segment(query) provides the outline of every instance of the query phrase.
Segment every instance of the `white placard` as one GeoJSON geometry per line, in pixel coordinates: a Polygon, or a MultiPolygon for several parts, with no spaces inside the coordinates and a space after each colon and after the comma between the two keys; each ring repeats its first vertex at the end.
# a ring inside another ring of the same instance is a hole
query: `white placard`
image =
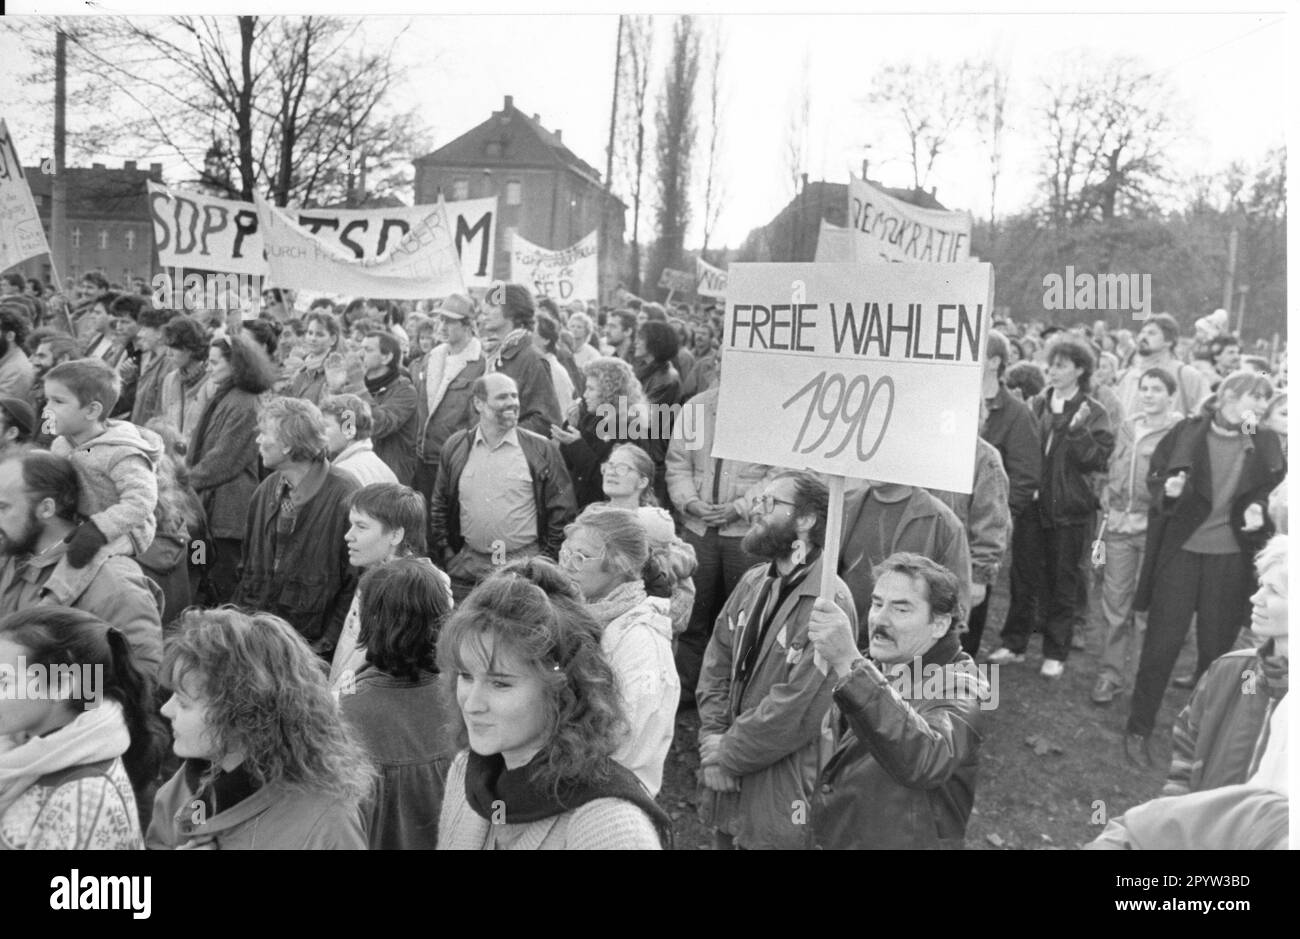
{"type": "Polygon", "coordinates": [[[567,249],[553,251],[536,245],[515,233],[511,250],[511,281],[529,286],[537,298],[546,297],[562,302],[575,299],[584,300],[596,299],[598,295],[598,231],[594,231],[567,249]]]}
{"type": "Polygon", "coordinates": [[[35,203],[15,144],[4,120],[0,118],[0,272],[38,255],[49,253],[49,248],[35,203]]]}
{"type": "MultiPolygon", "coordinates": [[[[848,190],[848,218],[853,240],[854,260],[860,263],[884,261],[939,263],[953,263],[969,261],[972,220],[968,213],[919,208],[889,195],[871,184],[851,175],[848,190]]],[[[818,260],[822,260],[819,249],[818,260]]]]}

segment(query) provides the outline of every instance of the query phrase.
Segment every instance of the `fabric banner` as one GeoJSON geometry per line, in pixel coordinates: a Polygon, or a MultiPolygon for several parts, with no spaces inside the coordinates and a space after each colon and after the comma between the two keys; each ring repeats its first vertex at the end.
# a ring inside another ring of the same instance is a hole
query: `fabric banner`
{"type": "Polygon", "coordinates": [[[848,190],[848,216],[853,237],[854,260],[859,263],[881,261],[920,262],[964,262],[969,260],[972,221],[969,213],[922,209],[897,199],[851,174],[848,190]]]}
{"type": "MultiPolygon", "coordinates": [[[[159,261],[164,266],[262,276],[267,272],[258,213],[254,204],[172,189],[149,182],[148,195],[159,261]]],[[[374,259],[386,253],[431,213],[432,205],[370,209],[280,209],[306,231],[353,260],[374,259]]],[[[487,288],[493,282],[497,199],[491,198],[445,203],[466,286],[487,288]]]]}
{"type": "Polygon", "coordinates": [[[258,197],[256,204],[266,252],[268,272],[273,284],[289,288],[328,289],[346,295],[393,299],[418,299],[443,296],[465,291],[465,284],[446,205],[441,199],[435,206],[423,206],[424,217],[380,257],[358,259],[332,242],[301,228],[289,214],[258,197]]]}
{"type": "Polygon", "coordinates": [[[727,272],[711,265],[697,257],[697,281],[696,292],[700,297],[724,298],[726,294],[727,282],[727,272]]]}
{"type": "Polygon", "coordinates": [[[834,225],[822,218],[814,260],[818,263],[850,263],[854,261],[853,233],[851,229],[834,225]]]}
{"type": "Polygon", "coordinates": [[[662,270],[658,284],[660,288],[667,289],[673,292],[689,293],[695,288],[696,280],[689,272],[668,268],[662,270]]]}
{"type": "Polygon", "coordinates": [[[991,264],[945,264],[732,264],[723,337],[726,365],[720,387],[713,457],[968,493],[972,489],[980,411],[984,342],[991,322],[993,275],[991,264]]]}
{"type": "Polygon", "coordinates": [[[34,199],[13,139],[4,120],[0,117],[0,272],[38,255],[49,253],[49,248],[34,199]]]}
{"type": "Polygon", "coordinates": [[[531,286],[536,297],[548,297],[556,301],[578,300],[595,300],[598,296],[598,231],[594,231],[567,249],[551,250],[536,245],[515,233],[511,249],[511,281],[531,286]]]}

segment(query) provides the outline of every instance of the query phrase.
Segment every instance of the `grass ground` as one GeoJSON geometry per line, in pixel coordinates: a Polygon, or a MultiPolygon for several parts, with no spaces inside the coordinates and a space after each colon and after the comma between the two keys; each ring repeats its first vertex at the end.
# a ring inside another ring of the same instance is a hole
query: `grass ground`
{"type": "MultiPolygon", "coordinates": [[[[1157,795],[1163,781],[1163,770],[1142,771],[1127,764],[1122,753],[1122,735],[1128,711],[1128,696],[1119,697],[1106,709],[1092,705],[1088,696],[1095,679],[1099,632],[1094,625],[1087,651],[1073,653],[1060,680],[1043,679],[1037,672],[1041,661],[1040,642],[1035,636],[1025,663],[1000,668],[998,708],[989,712],[974,806],[965,843],[972,849],[1076,849],[1096,837],[1105,819],[1157,795]]],[[[660,802],[673,818],[678,850],[705,849],[711,845],[711,833],[698,822],[695,811],[698,719],[693,709],[678,713],[676,733],[667,763],[660,802]]],[[[1152,746],[1157,767],[1169,766],[1169,729],[1191,692],[1170,687],[1165,696],[1152,746]]],[[[995,648],[1007,606],[1007,586],[1005,574],[993,597],[982,651],[985,656],[995,648]]],[[[1184,648],[1175,675],[1194,667],[1194,649],[1184,648]]]]}

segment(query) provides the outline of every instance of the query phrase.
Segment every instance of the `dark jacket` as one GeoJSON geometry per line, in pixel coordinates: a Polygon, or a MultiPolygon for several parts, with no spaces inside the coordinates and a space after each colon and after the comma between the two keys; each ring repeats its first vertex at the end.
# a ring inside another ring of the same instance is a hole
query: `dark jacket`
{"type": "MultiPolygon", "coordinates": [[[[538,527],[538,543],[543,553],[554,560],[564,539],[564,528],[576,515],[572,483],[556,446],[548,439],[519,427],[518,438],[530,470],[538,527]]],[[[440,559],[445,548],[458,553],[465,543],[460,531],[459,485],[477,429],[476,425],[453,434],[443,449],[430,510],[432,538],[431,553],[435,560],[440,559]]]]}
{"type": "Polygon", "coordinates": [[[1049,527],[1090,523],[1099,504],[1089,474],[1105,472],[1115,443],[1115,433],[1104,405],[1094,397],[1081,392],[1066,403],[1062,415],[1053,415],[1050,404],[1055,390],[1050,386],[1032,400],[1031,407],[1043,449],[1043,464],[1038,490],[1040,520],[1049,527]],[[1068,429],[1073,417],[1085,400],[1090,408],[1088,418],[1079,427],[1068,429]],[[1055,419],[1061,428],[1056,434],[1050,433],[1055,419]]]}
{"type": "Polygon", "coordinates": [[[259,400],[257,395],[227,383],[208,401],[194,428],[187,452],[190,484],[201,499],[212,537],[239,540],[244,537],[249,504],[258,486],[258,449],[256,444],[259,400]]]}
{"type": "Polygon", "coordinates": [[[1014,514],[1032,505],[1034,492],[1038,489],[1041,475],[1042,451],[1036,423],[1027,405],[1010,393],[1004,384],[999,383],[999,389],[993,398],[988,399],[988,416],[980,435],[998,450],[1008,477],[1010,486],[1010,508],[1014,514]]]}
{"type": "Polygon", "coordinates": [[[409,485],[414,475],[416,461],[417,417],[417,402],[415,389],[411,380],[396,371],[384,385],[368,389],[364,396],[371,405],[373,422],[371,437],[376,455],[388,465],[401,484],[409,485]]]}
{"type": "Polygon", "coordinates": [[[898,680],[892,667],[885,669],[889,677],[867,659],[860,660],[846,680],[835,687],[831,717],[838,735],[832,755],[821,772],[813,800],[811,833],[815,846],[828,849],[926,849],[963,847],[965,831],[974,801],[982,725],[981,696],[989,697],[972,658],[961,650],[957,637],[949,633],[922,656],[919,676],[910,662],[898,680]],[[929,671],[942,670],[943,680],[926,681],[929,671]],[[943,687],[942,698],[926,692],[930,687],[943,687]]]}
{"type": "Polygon", "coordinates": [[[573,482],[577,510],[581,511],[587,505],[605,500],[601,467],[615,447],[625,443],[634,443],[640,446],[643,442],[626,436],[606,436],[601,430],[629,430],[627,423],[622,427],[602,428],[602,418],[588,411],[585,401],[580,399],[578,420],[574,427],[581,435],[580,439],[570,444],[560,444],[560,450],[573,482]]]}
{"type": "Polygon", "coordinates": [[[130,420],[134,423],[143,425],[161,413],[162,383],[173,367],[171,358],[156,351],[150,361],[136,381],[134,401],[130,411],[130,420]]]}
{"type": "Polygon", "coordinates": [[[531,333],[515,330],[504,340],[493,359],[496,364],[494,370],[512,378],[517,385],[520,403],[518,423],[519,427],[543,436],[549,436],[551,424],[562,424],[564,420],[551,376],[549,363],[541,357],[532,344],[531,333]]]}
{"type": "Polygon", "coordinates": [[[299,509],[294,530],[289,536],[277,570],[274,551],[283,477],[279,471],[273,472],[257,489],[248,508],[246,533],[242,542],[240,580],[232,602],[283,617],[310,642],[323,638],[329,646],[337,641],[357,584],[357,571],[350,565],[344,537],[349,527],[348,499],[360,487],[350,475],[330,468],[319,490],[299,509]]]}
{"type": "Polygon", "coordinates": [[[485,373],[486,359],[482,356],[469,362],[452,380],[434,412],[429,414],[427,385],[429,354],[412,363],[411,377],[415,390],[417,413],[417,437],[416,448],[419,461],[437,464],[443,446],[454,433],[476,424],[477,416],[473,406],[471,389],[474,381],[485,373]]]}
{"type": "MultiPolygon", "coordinates": [[[[1198,416],[1184,419],[1172,428],[1158,444],[1151,458],[1147,483],[1152,495],[1144,557],[1135,600],[1135,609],[1141,612],[1149,608],[1154,581],[1183,545],[1208,517],[1212,509],[1213,483],[1207,438],[1212,417],[1204,412],[1198,416]],[[1165,480],[1183,471],[1189,473],[1182,495],[1177,499],[1168,499],[1164,493],[1165,480]]],[[[1273,532],[1273,523],[1266,518],[1263,528],[1251,533],[1243,532],[1245,509],[1254,502],[1266,510],[1269,494],[1286,476],[1286,462],[1278,435],[1267,428],[1257,427],[1253,435],[1248,436],[1245,460],[1229,509],[1229,523],[1243,552],[1248,556],[1262,548],[1273,532]]]]}

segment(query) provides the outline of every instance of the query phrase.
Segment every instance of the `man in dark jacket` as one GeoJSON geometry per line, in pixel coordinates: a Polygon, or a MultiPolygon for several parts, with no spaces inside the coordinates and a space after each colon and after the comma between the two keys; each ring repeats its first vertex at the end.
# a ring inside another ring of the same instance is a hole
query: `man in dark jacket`
{"type": "Polygon", "coordinates": [[[170,311],[145,308],[140,314],[138,321],[139,327],[134,340],[134,344],[140,355],[133,402],[130,412],[130,421],[142,426],[161,412],[161,398],[163,381],[175,365],[162,342],[162,328],[173,315],[170,311]]]}
{"type": "Polygon", "coordinates": [[[517,284],[497,284],[489,290],[482,320],[482,334],[489,372],[500,372],[510,377],[518,388],[520,410],[518,420],[519,427],[543,436],[549,435],[551,424],[560,425],[564,419],[553,384],[549,365],[535,349],[532,338],[535,310],[532,296],[526,288],[517,284]]]}
{"type": "Polygon", "coordinates": [[[1074,616],[1079,594],[1080,562],[1088,543],[1090,525],[1099,504],[1088,474],[1105,471],[1116,439],[1105,407],[1087,392],[1095,360],[1086,342],[1064,334],[1049,346],[1049,387],[1033,399],[1032,407],[1042,444],[1043,464],[1036,497],[1038,526],[1028,526],[1026,555],[1038,560],[1041,594],[1036,612],[1028,601],[1010,611],[1001,636],[1002,645],[988,660],[999,665],[1022,661],[1036,619],[1043,623],[1043,677],[1060,678],[1071,647],[1074,616]]]}
{"type": "Polygon", "coordinates": [[[410,379],[400,372],[401,350],[399,340],[391,333],[375,329],[364,338],[362,347],[366,394],[372,413],[371,437],[376,455],[390,467],[400,483],[409,485],[414,474],[416,458],[417,408],[415,389],[410,379]]]}
{"type": "Polygon", "coordinates": [[[418,437],[416,447],[417,458],[413,486],[431,503],[437,475],[438,463],[443,445],[456,432],[472,426],[477,420],[470,390],[475,380],[484,374],[486,364],[480,342],[473,334],[475,309],[471,299],[462,295],[453,295],[445,300],[438,312],[445,340],[412,365],[411,374],[416,394],[418,437]]]}
{"type": "Polygon", "coordinates": [[[275,399],[262,414],[258,438],[259,452],[266,467],[273,471],[259,486],[250,503],[242,551],[240,581],[233,598],[234,604],[279,615],[299,631],[317,653],[329,660],[339,636],[357,584],[356,570],[350,565],[344,537],[349,527],[348,501],[359,486],[351,476],[330,467],[326,459],[327,436],[323,418],[316,405],[298,398],[275,399]]]}
{"type": "Polygon", "coordinates": [[[485,577],[507,563],[539,554],[555,559],[564,540],[564,528],[576,515],[572,483],[556,446],[547,439],[517,426],[521,401],[514,381],[502,373],[492,373],[475,380],[472,398],[480,416],[478,426],[455,433],[443,448],[431,510],[432,556],[452,578],[453,594],[458,603],[485,577]]]}
{"type": "Polygon", "coordinates": [[[958,635],[961,625],[958,577],[922,555],[895,553],[876,568],[868,625],[870,644],[867,658],[860,654],[853,625],[841,609],[821,598],[816,601],[809,625],[809,640],[836,680],[830,724],[834,742],[832,754],[821,771],[812,806],[812,837],[816,847],[831,849],[921,849],[962,846],[975,794],[983,707],[995,707],[997,702],[970,656],[960,650],[958,635]]]}

